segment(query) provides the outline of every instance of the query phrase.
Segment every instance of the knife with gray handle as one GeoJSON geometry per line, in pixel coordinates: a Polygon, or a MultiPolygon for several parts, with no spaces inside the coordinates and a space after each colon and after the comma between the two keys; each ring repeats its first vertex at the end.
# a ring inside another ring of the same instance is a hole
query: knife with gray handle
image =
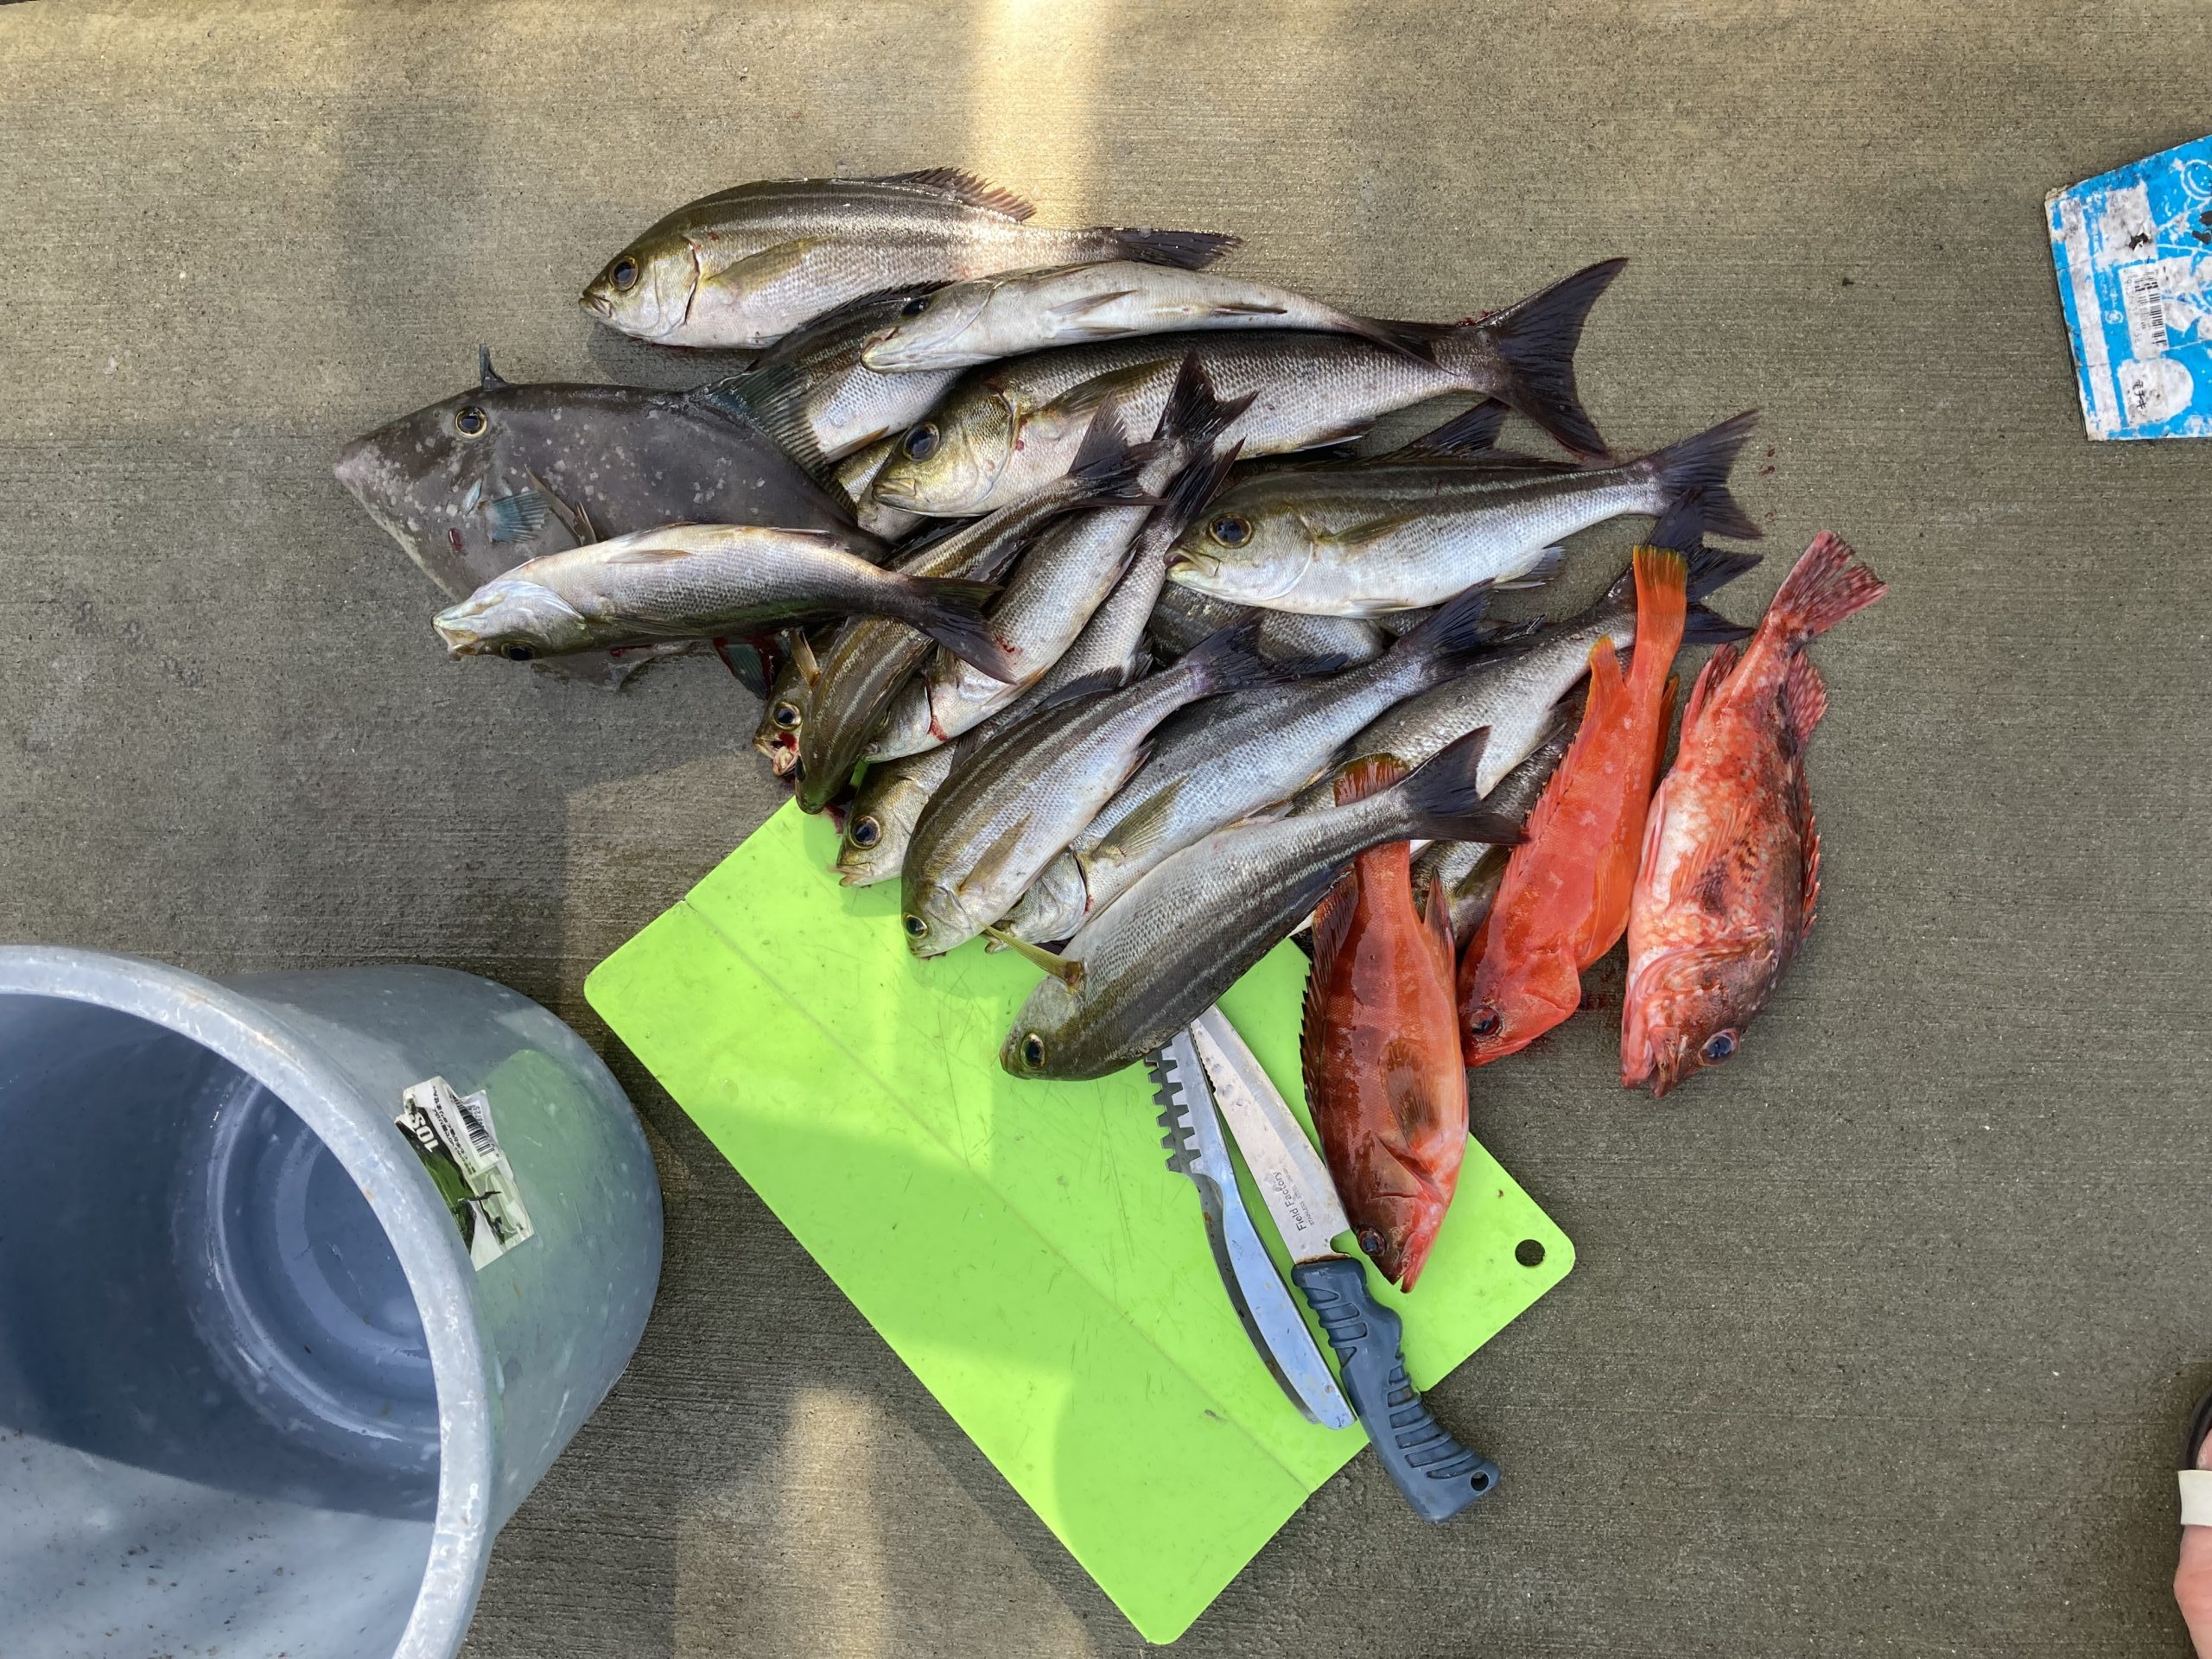
{"type": "MultiPolygon", "coordinates": [[[[1293,1280],[1307,1300],[1338,1357],[1344,1389],[1389,1475],[1416,1512],[1433,1522],[1449,1519],[1493,1490],[1499,1476],[1494,1463],[1462,1446],[1430,1414],[1406,1373],[1400,1348],[1402,1321],[1370,1295],[1363,1264],[1333,1249],[1333,1239],[1351,1230],[1332,1179],[1299,1121],[1217,1007],[1201,1015],[1185,1034],[1293,1262],[1293,1280]]],[[[1163,1068],[1172,1080],[1185,1063],[1173,1045],[1161,1052],[1163,1068]]]]}
{"type": "Polygon", "coordinates": [[[1255,1347],[1289,1398],[1309,1420],[1330,1428],[1348,1427],[1356,1419],[1268,1252],[1243,1199],[1211,1090],[1186,1029],[1149,1058],[1169,1167],[1189,1178],[1199,1191],[1207,1236],[1229,1298],[1255,1347]]]}

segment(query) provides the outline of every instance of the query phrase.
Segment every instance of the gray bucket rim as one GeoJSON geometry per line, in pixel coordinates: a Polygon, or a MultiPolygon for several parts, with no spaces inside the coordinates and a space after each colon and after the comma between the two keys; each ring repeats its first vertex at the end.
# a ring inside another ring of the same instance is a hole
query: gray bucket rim
{"type": "Polygon", "coordinates": [[[427,1173],[410,1155],[402,1159],[398,1136],[372,1135],[340,1103],[359,1099],[359,1088],[270,1007],[195,973],[129,954],[59,946],[0,944],[0,995],[36,995],[88,1003],[137,1017],[199,1043],[265,1086],[316,1132],[360,1189],[389,1239],[395,1237],[394,1218],[405,1215],[418,1224],[408,1231],[445,1240],[445,1248],[398,1257],[423,1325],[438,1400],[440,1465],[436,1511],[423,1578],[392,1659],[444,1659],[457,1650],[474,1614],[488,1558],[496,1460],[486,1356],[474,1313],[474,1280],[456,1231],[427,1173]]]}

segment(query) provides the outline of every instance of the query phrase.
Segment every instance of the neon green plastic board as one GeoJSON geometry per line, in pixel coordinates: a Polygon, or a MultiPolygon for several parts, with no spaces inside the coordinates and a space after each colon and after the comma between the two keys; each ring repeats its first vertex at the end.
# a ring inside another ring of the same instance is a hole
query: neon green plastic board
{"type": "MultiPolygon", "coordinates": [[[[1358,1428],[1331,1433],[1306,1422],[1270,1376],[1227,1301],[1202,1230],[1197,1189],[1166,1167],[1148,1080],[1141,1066],[1092,1084],[1017,1082],[998,1066],[998,1046],[1037,970],[973,944],[932,963],[912,959],[897,925],[897,883],[845,890],[828,873],[836,844],[829,823],[785,807],[694,889],[593,972],[588,998],[1148,1640],[1178,1637],[1316,1488],[1366,1444],[1358,1428]]],[[[1405,1356],[1417,1386],[1429,1387],[1531,1304],[1572,1265],[1571,1244],[1480,1146],[1471,1142],[1456,1203],[1413,1298],[1374,1283],[1405,1314],[1405,1356]],[[1516,1248],[1530,1238],[1543,1246],[1540,1266],[1522,1266],[1516,1248]]],[[[1298,1036],[1305,957],[1286,944],[1238,983],[1222,1006],[1287,1097],[1299,1105],[1298,1036]]],[[[1480,1423],[1452,1425],[1480,1448],[1480,1423]]]]}

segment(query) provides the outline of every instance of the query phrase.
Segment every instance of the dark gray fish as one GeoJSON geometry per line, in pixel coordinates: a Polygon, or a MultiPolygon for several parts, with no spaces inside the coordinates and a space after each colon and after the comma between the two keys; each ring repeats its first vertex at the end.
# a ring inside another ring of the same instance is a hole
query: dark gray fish
{"type": "Polygon", "coordinates": [[[1307,448],[1360,435],[1382,414],[1441,396],[1470,391],[1509,401],[1577,453],[1603,454],[1605,447],[1575,394],[1573,359],[1586,315],[1624,262],[1594,265],[1483,321],[1427,330],[1430,362],[1352,336],[1287,330],[1219,334],[1166,334],[1038,353],[968,370],[928,417],[910,430],[874,486],[878,498],[893,505],[936,515],[971,516],[1024,497],[1065,470],[1096,402],[1114,397],[1140,428],[1165,405],[1182,358],[1194,351],[1221,397],[1253,399],[1224,439],[1241,441],[1249,457],[1307,448]]]}
{"type": "MultiPolygon", "coordinates": [[[[772,442],[751,426],[694,394],[612,385],[506,383],[482,354],[479,385],[346,443],[334,468],[338,480],[450,599],[460,600],[524,560],[679,519],[849,531],[851,515],[772,442]]],[[[569,658],[548,669],[613,685],[645,658],[569,658]]]]}
{"type": "Polygon", "coordinates": [[[1153,730],[1173,711],[1199,699],[1259,683],[1276,671],[1252,652],[1248,625],[1227,631],[1161,673],[1126,686],[1077,684],[962,761],[925,810],[911,842],[902,876],[902,925],[914,955],[936,957],[976,936],[1004,915],[1038,873],[1144,760],[1153,730]]]}
{"type": "Polygon", "coordinates": [[[1473,782],[1482,741],[1478,734],[1462,741],[1399,782],[1357,802],[1301,817],[1221,830],[1165,860],[1079,931],[1018,1014],[1001,1050],[1001,1065],[1015,1077],[1077,1079],[1103,1077],[1136,1061],[1200,1014],[1307,915],[1361,850],[1386,842],[1419,837],[1513,842],[1520,829],[1484,810],[1473,782]]]}
{"type": "Polygon", "coordinates": [[[939,168],[880,178],[768,181],[746,184],[695,200],[663,218],[616,255],[584,291],[581,302],[613,328],[658,344],[697,347],[756,347],[768,344],[827,311],[887,290],[1052,265],[1125,258],[1201,267],[1237,244],[1235,237],[1194,232],[1114,228],[1058,229],[1029,225],[1033,205],[964,171],[939,168]]]}

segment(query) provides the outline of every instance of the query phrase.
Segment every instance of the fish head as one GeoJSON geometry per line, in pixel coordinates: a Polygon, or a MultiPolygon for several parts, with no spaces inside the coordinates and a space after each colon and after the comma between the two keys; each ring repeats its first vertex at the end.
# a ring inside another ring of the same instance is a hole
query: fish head
{"type": "Polygon", "coordinates": [[[1000,1058],[1002,1069],[1017,1078],[1033,1079],[1094,1075],[1084,1063],[1088,1057],[1078,1054],[1076,1020],[1082,1006],[1078,994],[1061,979],[1049,975],[1033,988],[1002,1044],[1000,1058]]]}
{"type": "Polygon", "coordinates": [[[924,959],[944,954],[980,933],[995,918],[977,914],[958,889],[941,882],[908,883],[899,922],[911,953],[924,959]]]}
{"type": "Polygon", "coordinates": [[[984,311],[997,284],[988,279],[952,283],[930,294],[911,296],[900,308],[894,323],[862,348],[861,361],[868,369],[893,372],[959,367],[990,360],[998,354],[980,340],[963,350],[962,340],[984,311]]]}
{"type": "Polygon", "coordinates": [[[855,802],[844,829],[836,868],[841,885],[855,887],[868,886],[899,874],[915,823],[928,798],[928,791],[902,781],[876,793],[864,795],[855,802]]]}
{"type": "Polygon", "coordinates": [[[1186,527],[1169,555],[1169,577],[1180,586],[1235,603],[1260,606],[1281,598],[1296,587],[1316,556],[1319,541],[1311,525],[1298,513],[1231,493],[1217,499],[1208,511],[1186,527]]]}
{"type": "Polygon", "coordinates": [[[1648,1084],[1656,1098],[1698,1071],[1724,1064],[1740,1050],[1747,1027],[1778,978],[1784,957],[1773,933],[1761,932],[1730,936],[1657,950],[1637,964],[1625,994],[1622,1039],[1622,1076],[1624,1087],[1648,1084]]]}
{"type": "Polygon", "coordinates": [[[906,432],[870,488],[873,499],[890,507],[930,515],[963,516],[980,514],[992,506],[1002,477],[1014,463],[1025,417],[1008,393],[995,390],[980,396],[952,399],[906,432]]]}
{"type": "Polygon", "coordinates": [[[589,625],[574,607],[553,590],[520,574],[512,573],[485,584],[470,597],[436,613],[432,623],[453,657],[492,653],[518,661],[586,648],[592,644],[589,625]]]}
{"type": "Polygon", "coordinates": [[[543,553],[564,550],[578,543],[565,505],[556,500],[523,457],[530,441],[522,431],[532,389],[512,386],[492,372],[486,360],[478,385],[406,415],[343,446],[334,466],[334,477],[373,519],[449,592],[466,595],[485,580],[543,553]]]}
{"type": "Polygon", "coordinates": [[[1514,1053],[1574,1014],[1580,1006],[1580,978],[1571,953],[1550,953],[1514,964],[1503,973],[1478,973],[1460,1013],[1465,1057],[1469,1066],[1478,1066],[1514,1053]]]}
{"type": "Polygon", "coordinates": [[[810,653],[790,652],[768,691],[753,740],[753,747],[767,760],[775,778],[789,778],[798,767],[801,732],[811,701],[812,683],[804,670],[810,653]]]}
{"type": "Polygon", "coordinates": [[[688,238],[677,232],[655,230],[638,238],[618,253],[582,291],[579,302],[607,325],[633,338],[672,344],[689,320],[702,279],[697,249],[688,238]]]}

